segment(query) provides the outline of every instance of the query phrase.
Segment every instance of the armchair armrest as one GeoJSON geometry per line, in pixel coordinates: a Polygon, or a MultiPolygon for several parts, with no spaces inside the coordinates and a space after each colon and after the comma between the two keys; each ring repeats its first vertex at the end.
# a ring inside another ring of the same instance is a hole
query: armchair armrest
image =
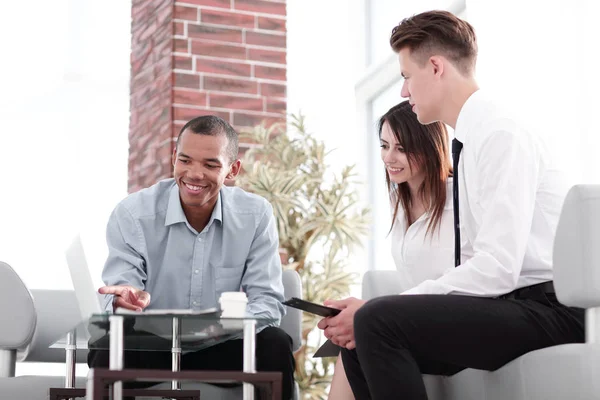
{"type": "Polygon", "coordinates": [[[5,377],[14,376],[16,360],[16,351],[27,347],[30,343],[35,332],[37,319],[33,299],[29,291],[21,279],[11,266],[4,262],[0,262],[0,318],[3,322],[0,326],[0,376],[5,377]]]}
{"type": "MultiPolygon", "coordinates": [[[[19,354],[20,361],[33,362],[50,362],[65,363],[65,348],[49,348],[53,343],[65,336],[68,331],[78,326],[77,342],[87,342],[89,335],[86,328],[82,325],[78,327],[82,320],[74,290],[63,290],[33,289],[31,292],[33,296],[38,322],[30,345],[27,350],[19,354]]],[[[79,348],[76,354],[76,363],[87,363],[87,350],[79,348]]]]}
{"type": "Polygon", "coordinates": [[[362,282],[362,298],[366,300],[381,296],[399,294],[402,287],[401,275],[398,271],[392,270],[372,270],[365,272],[362,282]]]}
{"type": "Polygon", "coordinates": [[[0,261],[0,310],[1,320],[5,322],[0,325],[0,348],[5,349],[20,349],[26,347],[30,342],[33,336],[37,321],[33,299],[29,291],[21,279],[13,269],[6,263],[0,261]]]}
{"type": "MultiPolygon", "coordinates": [[[[288,307],[287,307],[285,316],[282,319],[280,327],[292,338],[293,344],[293,352],[300,348],[302,341],[301,329],[302,325],[302,311],[288,307]]],[[[293,270],[284,270],[282,276],[284,288],[284,295],[286,299],[293,297],[302,298],[302,285],[299,274],[293,270]]]]}
{"type": "Polygon", "coordinates": [[[554,283],[558,300],[565,305],[586,308],[586,343],[600,343],[600,248],[598,244],[600,240],[600,185],[575,185],[570,190],[565,199],[557,228],[553,252],[554,283]]]}
{"type": "Polygon", "coordinates": [[[556,233],[553,252],[554,283],[559,301],[565,305],[587,308],[600,307],[600,245],[600,185],[574,185],[568,193],[564,202],[556,233]]]}

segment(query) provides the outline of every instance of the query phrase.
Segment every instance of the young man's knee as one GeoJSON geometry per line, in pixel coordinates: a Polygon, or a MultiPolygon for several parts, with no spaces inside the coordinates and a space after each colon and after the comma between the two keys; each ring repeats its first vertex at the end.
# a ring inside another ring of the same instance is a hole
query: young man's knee
{"type": "Polygon", "coordinates": [[[382,296],[370,300],[357,310],[354,317],[354,321],[355,327],[358,325],[364,326],[368,326],[374,321],[379,319],[383,315],[387,314],[387,311],[386,311],[391,304],[392,297],[396,296],[382,296]]]}
{"type": "Polygon", "coordinates": [[[265,359],[280,360],[286,359],[293,357],[292,346],[292,339],[285,331],[277,327],[268,327],[257,334],[257,354],[260,358],[265,359]]]}
{"type": "Polygon", "coordinates": [[[258,333],[258,345],[264,344],[269,347],[274,347],[278,349],[289,349],[291,352],[292,344],[292,340],[290,336],[282,329],[277,327],[267,327],[258,333]]]}
{"type": "Polygon", "coordinates": [[[97,350],[93,349],[88,352],[87,358],[88,368],[109,368],[109,352],[106,350],[97,350]]]}
{"type": "Polygon", "coordinates": [[[274,327],[270,327],[265,329],[258,334],[257,347],[257,366],[259,370],[274,371],[279,371],[283,373],[283,377],[284,389],[292,384],[293,380],[293,375],[295,368],[295,362],[292,350],[292,341],[290,337],[286,332],[279,328],[274,327]]]}

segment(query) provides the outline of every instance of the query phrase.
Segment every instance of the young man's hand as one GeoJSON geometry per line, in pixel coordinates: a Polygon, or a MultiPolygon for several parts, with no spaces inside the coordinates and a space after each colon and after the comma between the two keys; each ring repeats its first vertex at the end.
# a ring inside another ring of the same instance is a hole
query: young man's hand
{"type": "Polygon", "coordinates": [[[366,301],[351,297],[343,300],[334,301],[330,300],[325,301],[324,305],[342,310],[339,314],[333,317],[327,317],[322,319],[317,326],[324,331],[325,336],[337,345],[351,350],[355,348],[353,319],[356,312],[366,301]]]}
{"type": "Polygon", "coordinates": [[[112,286],[103,286],[97,291],[102,294],[110,294],[114,295],[113,306],[113,311],[120,307],[123,308],[135,311],[141,311],[150,304],[150,294],[142,290],[129,285],[116,285],[112,286]]]}

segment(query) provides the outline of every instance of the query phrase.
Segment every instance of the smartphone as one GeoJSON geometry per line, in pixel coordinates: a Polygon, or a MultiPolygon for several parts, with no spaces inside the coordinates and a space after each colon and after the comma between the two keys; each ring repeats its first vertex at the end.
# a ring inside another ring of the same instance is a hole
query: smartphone
{"type": "Polygon", "coordinates": [[[284,305],[305,311],[314,314],[324,317],[331,317],[339,314],[341,310],[310,302],[300,299],[293,297],[292,298],[283,302],[284,305]]]}

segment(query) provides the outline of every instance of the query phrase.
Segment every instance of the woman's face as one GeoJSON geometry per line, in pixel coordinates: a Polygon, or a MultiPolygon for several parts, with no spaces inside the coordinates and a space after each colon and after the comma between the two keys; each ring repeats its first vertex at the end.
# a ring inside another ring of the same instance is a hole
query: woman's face
{"type": "Polygon", "coordinates": [[[418,165],[409,165],[408,157],[401,145],[397,142],[395,135],[386,121],[383,125],[380,139],[381,151],[381,157],[391,182],[398,184],[413,181],[422,180],[424,175],[418,165]]]}

